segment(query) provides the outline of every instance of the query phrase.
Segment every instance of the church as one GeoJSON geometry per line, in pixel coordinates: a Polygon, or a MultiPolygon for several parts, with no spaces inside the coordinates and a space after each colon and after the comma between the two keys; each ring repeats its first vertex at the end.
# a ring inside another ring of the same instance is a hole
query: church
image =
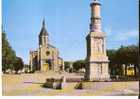
{"type": "Polygon", "coordinates": [[[62,58],[60,57],[59,56],[59,52],[57,48],[53,46],[49,43],[49,35],[45,27],[45,20],[43,20],[42,25],[42,27],[38,37],[39,41],[39,48],[35,51],[30,51],[29,56],[29,60],[30,70],[33,71],[43,71],[45,72],[49,70],[54,71],[63,71],[64,67],[64,63],[62,58]]]}

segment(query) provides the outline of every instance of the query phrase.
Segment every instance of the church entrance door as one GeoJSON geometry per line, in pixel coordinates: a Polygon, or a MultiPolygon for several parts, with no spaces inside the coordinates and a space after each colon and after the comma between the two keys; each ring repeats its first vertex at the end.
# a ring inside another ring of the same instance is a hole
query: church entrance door
{"type": "Polygon", "coordinates": [[[44,64],[43,65],[43,71],[48,71],[49,69],[49,65],[50,64],[46,63],[44,64]]]}
{"type": "Polygon", "coordinates": [[[52,66],[50,58],[48,61],[47,59],[48,69],[51,70],[52,70],[52,66]]]}

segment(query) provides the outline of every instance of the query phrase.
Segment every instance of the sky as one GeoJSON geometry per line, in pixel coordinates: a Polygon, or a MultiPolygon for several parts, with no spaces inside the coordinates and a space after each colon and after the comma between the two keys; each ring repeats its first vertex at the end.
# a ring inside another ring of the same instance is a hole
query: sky
{"type": "MultiPolygon", "coordinates": [[[[60,55],[65,61],[72,61],[80,59],[86,59],[86,37],[89,32],[90,17],[91,13],[90,8],[90,3],[94,0],[2,0],[2,22],[3,30],[6,32],[7,38],[10,44],[15,51],[17,56],[21,57],[26,64],[30,63],[29,62],[29,51],[38,49],[38,36],[41,29],[42,23],[43,18],[45,18],[46,28],[49,34],[49,42],[54,46],[59,49],[60,55]]],[[[116,49],[123,45],[127,46],[133,44],[138,44],[138,0],[100,0],[102,5],[101,9],[102,23],[102,31],[106,33],[106,39],[107,49],[116,49]]]]}

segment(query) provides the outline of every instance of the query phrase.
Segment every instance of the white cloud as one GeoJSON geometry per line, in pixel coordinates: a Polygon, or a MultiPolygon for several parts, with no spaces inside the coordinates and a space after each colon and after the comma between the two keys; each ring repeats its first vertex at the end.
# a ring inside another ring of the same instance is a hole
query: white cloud
{"type": "Polygon", "coordinates": [[[127,41],[133,39],[138,39],[139,38],[139,34],[138,30],[131,30],[123,32],[119,31],[113,31],[111,27],[107,28],[104,29],[106,34],[107,34],[107,39],[108,37],[109,41],[115,41],[113,42],[122,41],[127,41]]]}
{"type": "Polygon", "coordinates": [[[125,41],[133,39],[138,39],[139,35],[139,32],[136,30],[130,30],[132,31],[124,32],[115,33],[114,40],[117,41],[125,41]]]}

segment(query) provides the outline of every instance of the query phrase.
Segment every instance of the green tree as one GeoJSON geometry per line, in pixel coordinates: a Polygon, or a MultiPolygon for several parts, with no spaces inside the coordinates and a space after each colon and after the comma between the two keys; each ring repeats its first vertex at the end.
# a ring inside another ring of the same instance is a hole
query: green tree
{"type": "Polygon", "coordinates": [[[133,64],[134,66],[135,74],[136,76],[136,70],[138,66],[138,46],[134,45],[129,45],[131,46],[121,47],[117,52],[117,60],[118,58],[121,65],[124,64],[125,64],[125,72],[126,74],[126,69],[129,64],[133,64]]]}
{"type": "Polygon", "coordinates": [[[76,72],[77,71],[80,69],[85,68],[86,63],[85,60],[78,60],[74,62],[73,64],[73,68],[76,72]]]}
{"type": "Polygon", "coordinates": [[[111,75],[116,75],[116,64],[115,66],[116,62],[115,58],[116,54],[116,50],[107,50],[107,55],[109,59],[110,63],[109,61],[109,70],[111,75]]]}
{"type": "Polygon", "coordinates": [[[65,69],[70,68],[70,62],[66,61],[64,63],[64,69],[67,70],[65,69]]]}
{"type": "Polygon", "coordinates": [[[134,65],[135,75],[137,75],[136,69],[137,71],[138,67],[138,59],[139,51],[139,47],[135,45],[131,45],[131,46],[126,47],[127,51],[127,58],[128,64],[133,64],[134,65]]]}
{"type": "Polygon", "coordinates": [[[19,70],[22,70],[24,66],[24,64],[21,58],[20,57],[16,57],[16,60],[14,64],[14,69],[16,72],[15,73],[17,74],[19,70]]]}
{"type": "Polygon", "coordinates": [[[135,69],[134,68],[135,72],[135,76],[137,74],[136,71],[138,68],[138,55],[139,47],[135,45],[131,45],[129,46],[121,46],[119,49],[115,50],[108,50],[107,53],[108,56],[110,61],[109,66],[110,70],[112,75],[123,75],[123,68],[122,66],[124,63],[125,67],[125,75],[126,73],[127,66],[129,66],[131,64],[133,64],[135,69]]]}
{"type": "Polygon", "coordinates": [[[14,51],[11,47],[6,37],[6,34],[3,30],[2,35],[2,72],[3,70],[4,74],[7,69],[12,69],[15,61],[16,59],[16,55],[14,51]]]}

